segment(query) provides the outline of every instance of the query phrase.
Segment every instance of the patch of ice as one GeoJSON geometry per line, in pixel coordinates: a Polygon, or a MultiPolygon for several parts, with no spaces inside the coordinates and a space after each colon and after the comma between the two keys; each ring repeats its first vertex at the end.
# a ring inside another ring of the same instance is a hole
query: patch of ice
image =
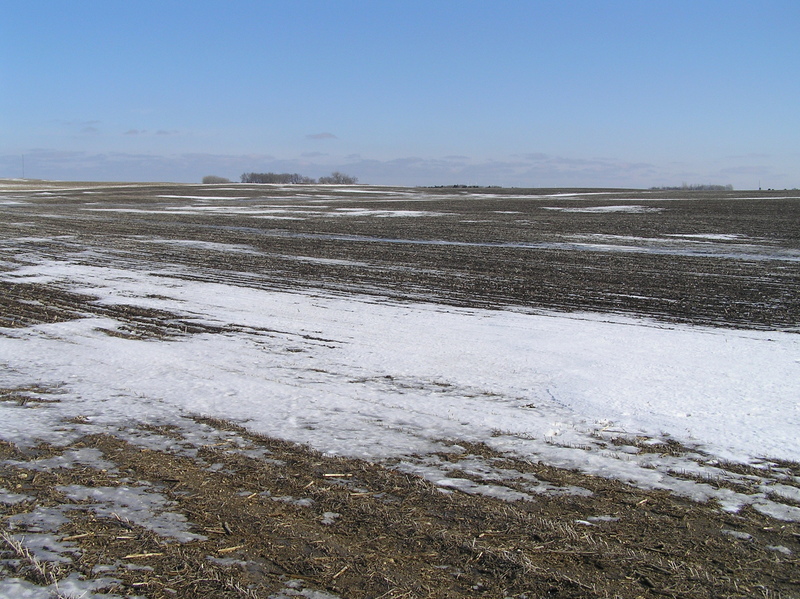
{"type": "Polygon", "coordinates": [[[134,238],[137,242],[144,243],[181,246],[186,247],[214,251],[230,253],[255,254],[261,254],[251,246],[240,244],[228,244],[212,242],[192,240],[179,240],[148,238],[134,238]]]}
{"type": "Polygon", "coordinates": [[[397,210],[364,209],[358,208],[337,208],[335,212],[329,214],[332,216],[371,216],[388,218],[401,217],[412,217],[445,216],[444,213],[425,211],[397,210]]]}
{"type": "Polygon", "coordinates": [[[322,514],[320,521],[323,525],[327,525],[329,526],[335,524],[336,520],[342,515],[340,513],[327,511],[322,514]]]}
{"type": "MultiPolygon", "coordinates": [[[[93,212],[106,212],[123,213],[146,214],[156,214],[160,212],[158,209],[148,209],[126,208],[82,208],[82,210],[93,212]]],[[[58,218],[58,216],[54,214],[53,218],[58,218]]]]}
{"type": "Polygon", "coordinates": [[[76,465],[83,465],[100,470],[116,471],[116,467],[114,463],[104,459],[101,451],[95,448],[83,447],[85,448],[72,449],[53,457],[28,461],[22,461],[8,460],[6,463],[22,468],[27,468],[33,470],[47,472],[58,468],[67,469],[73,468],[76,465]]]}
{"type": "MultiPolygon", "coordinates": [[[[98,594],[93,592],[119,584],[121,580],[109,578],[90,579],[86,580],[76,573],[72,573],[67,577],[47,586],[39,586],[19,578],[8,578],[0,580],[0,597],[11,599],[51,599],[55,597],[79,597],[83,599],[122,599],[122,595],[103,593],[98,594]]],[[[130,599],[136,599],[137,596],[126,596],[130,599]]]]}
{"type": "Polygon", "coordinates": [[[777,248],[767,243],[757,243],[755,239],[748,243],[717,243],[717,241],[732,241],[728,239],[700,239],[679,237],[663,237],[649,238],[630,236],[599,234],[566,235],[566,238],[576,241],[536,244],[532,244],[538,247],[551,247],[555,249],[566,249],[590,251],[633,253],[642,253],[658,255],[693,256],[699,257],[750,260],[777,260],[795,262],[800,261],[800,251],[789,248],[777,248]]]}
{"type": "Polygon", "coordinates": [[[620,520],[620,518],[614,516],[606,515],[601,515],[599,516],[592,516],[587,518],[588,521],[592,523],[603,522],[616,522],[620,520]]]}
{"type": "Polygon", "coordinates": [[[245,200],[250,199],[249,196],[240,196],[236,197],[226,196],[206,196],[184,195],[157,195],[156,197],[162,198],[175,199],[182,199],[205,200],[212,200],[216,201],[221,200],[245,200]]]}
{"type": "Polygon", "coordinates": [[[212,563],[225,567],[237,566],[242,567],[246,567],[249,562],[243,560],[239,560],[234,558],[221,558],[213,556],[207,556],[207,560],[212,563]]]}
{"type": "Polygon", "coordinates": [[[630,213],[635,214],[652,213],[664,211],[665,208],[636,205],[612,205],[610,206],[569,207],[562,207],[542,206],[541,209],[574,213],[630,213]]]}
{"type": "Polygon", "coordinates": [[[779,484],[770,484],[761,486],[761,491],[767,493],[776,495],[780,497],[789,499],[800,504],[800,488],[794,486],[779,484]]]}
{"type": "Polygon", "coordinates": [[[42,533],[55,532],[62,526],[68,523],[69,519],[65,514],[64,506],[50,507],[37,506],[34,510],[12,515],[7,520],[12,530],[18,528],[22,528],[28,533],[42,533]]]}
{"type": "Polygon", "coordinates": [[[748,237],[746,235],[736,234],[666,234],[665,237],[671,237],[691,239],[696,239],[714,241],[739,241],[748,237]]]}
{"type": "Polygon", "coordinates": [[[163,537],[175,538],[180,542],[187,542],[193,540],[205,540],[206,536],[188,532],[189,524],[182,514],[165,511],[172,503],[161,495],[147,488],[123,486],[119,487],[87,487],[78,485],[56,487],[70,499],[77,501],[92,501],[96,503],[80,506],[90,509],[100,516],[127,519],[163,537]]]}
{"type": "Polygon", "coordinates": [[[285,588],[275,594],[270,595],[268,599],[291,599],[301,597],[308,599],[340,599],[340,596],[321,591],[305,588],[306,582],[299,580],[290,580],[285,583],[285,588]]]}
{"type": "MultiPolygon", "coordinates": [[[[37,559],[44,562],[55,563],[71,563],[71,558],[67,555],[79,552],[73,543],[63,542],[58,539],[53,534],[33,533],[26,532],[25,534],[14,534],[10,535],[14,541],[19,543],[33,555],[37,559]]],[[[20,520],[15,520],[11,524],[16,527],[20,520]]]]}
{"type": "Polygon", "coordinates": [[[772,501],[762,501],[753,502],[753,508],[765,515],[781,520],[787,521],[800,522],[800,508],[793,506],[785,505],[772,501]]]}
{"type": "Polygon", "coordinates": [[[588,496],[592,495],[591,491],[576,486],[558,486],[538,480],[533,474],[520,472],[516,470],[498,467],[478,456],[466,456],[456,461],[444,461],[435,456],[400,463],[399,469],[420,476],[440,486],[457,488],[471,494],[481,494],[511,501],[532,499],[526,492],[520,492],[497,483],[505,481],[514,481],[528,493],[553,496],[566,495],[588,496]],[[448,473],[456,471],[483,481],[479,483],[459,477],[451,478],[448,473]]]}
{"type": "Polygon", "coordinates": [[[270,497],[274,501],[285,503],[293,505],[300,507],[310,507],[314,505],[314,500],[310,498],[296,498],[292,496],[282,496],[272,497],[269,492],[266,492],[261,495],[270,497]]]}
{"type": "Polygon", "coordinates": [[[0,486],[0,504],[11,505],[34,499],[32,497],[22,494],[14,493],[10,492],[4,488],[0,486]]]}
{"type": "Polygon", "coordinates": [[[740,540],[748,541],[753,539],[752,535],[745,532],[728,529],[722,529],[722,534],[733,537],[740,540]]]}
{"type": "Polygon", "coordinates": [[[490,484],[481,484],[465,478],[457,478],[443,477],[433,481],[437,485],[446,488],[452,488],[471,495],[482,495],[511,502],[523,500],[530,500],[533,498],[529,494],[523,493],[502,485],[490,484]]]}
{"type": "Polygon", "coordinates": [[[370,264],[365,262],[342,259],[338,259],[322,258],[306,256],[284,255],[275,255],[281,258],[294,261],[321,264],[360,267],[367,267],[371,266],[370,264]]]}

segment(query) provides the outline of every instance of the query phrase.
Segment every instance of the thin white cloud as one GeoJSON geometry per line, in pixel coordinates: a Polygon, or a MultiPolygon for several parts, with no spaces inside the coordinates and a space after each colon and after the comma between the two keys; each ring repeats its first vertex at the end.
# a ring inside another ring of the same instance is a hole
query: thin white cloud
{"type": "Polygon", "coordinates": [[[336,135],[328,132],[321,132],[323,133],[310,134],[305,137],[308,139],[317,140],[334,139],[338,139],[336,135]]]}
{"type": "Polygon", "coordinates": [[[754,165],[744,165],[735,167],[723,168],[719,172],[724,175],[739,175],[762,176],[771,175],[773,171],[770,167],[754,165]]]}

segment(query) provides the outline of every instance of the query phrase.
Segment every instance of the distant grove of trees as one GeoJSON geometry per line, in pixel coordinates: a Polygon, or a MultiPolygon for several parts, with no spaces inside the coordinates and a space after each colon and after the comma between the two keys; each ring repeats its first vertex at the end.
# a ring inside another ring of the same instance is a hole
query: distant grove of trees
{"type": "Polygon", "coordinates": [[[204,184],[211,184],[232,183],[229,179],[222,177],[211,175],[203,177],[202,182],[204,184]]]}
{"type": "Polygon", "coordinates": [[[672,190],[695,191],[733,191],[733,187],[731,184],[725,185],[717,185],[699,184],[691,185],[684,183],[680,186],[672,186],[652,187],[651,190],[672,190]]]}
{"type": "Polygon", "coordinates": [[[319,178],[318,183],[323,184],[356,184],[359,180],[355,177],[353,177],[337,171],[335,171],[329,176],[324,176],[319,178]]]}
{"type": "Polygon", "coordinates": [[[254,173],[243,173],[241,176],[241,183],[278,184],[307,184],[317,182],[313,179],[296,173],[254,173]]]}
{"type": "Polygon", "coordinates": [[[295,173],[243,173],[241,176],[241,183],[261,183],[284,184],[354,184],[358,182],[358,178],[336,171],[329,176],[320,177],[318,180],[295,173]]]}

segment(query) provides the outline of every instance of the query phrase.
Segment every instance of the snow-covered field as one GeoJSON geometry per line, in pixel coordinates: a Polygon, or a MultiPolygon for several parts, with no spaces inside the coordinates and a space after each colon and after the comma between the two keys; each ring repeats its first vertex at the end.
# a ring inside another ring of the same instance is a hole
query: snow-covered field
{"type": "MultiPolygon", "coordinates": [[[[150,235],[145,225],[127,238],[123,249],[111,247],[116,239],[91,236],[94,219],[161,218],[230,218],[304,221],[308,219],[439,220],[447,210],[385,209],[372,204],[339,207],[344,197],[376,192],[362,189],[314,191],[306,200],[300,193],[255,207],[236,185],[232,196],[156,193],[159,203],[87,203],[78,209],[35,207],[29,197],[58,202],[59,190],[11,190],[0,199],[0,208],[17,217],[0,239],[0,284],[84,294],[86,305],[71,316],[0,329],[0,439],[25,450],[42,442],[65,447],[88,434],[107,431],[137,445],[176,451],[165,436],[143,433],[140,425],[175,425],[185,438],[208,439],[209,431],[191,418],[199,415],[232,421],[257,433],[301,443],[329,454],[363,458],[424,477],[440,487],[516,501],[537,495],[592,494],[579,486],[560,487],[500,467],[465,450],[461,444],[482,443],[502,454],[627,482],[644,489],[665,489],[701,502],[712,499],[732,513],[746,505],[783,521],[800,521],[800,482],[786,463],[800,461],[800,336],[791,328],[753,330],[680,324],[650,317],[585,311],[561,312],[510,305],[496,309],[457,307],[432,301],[400,301],[391,295],[318,286],[259,284],[259,272],[240,270],[229,280],[189,260],[153,258],[152,247],[245,260],[265,255],[264,250],[208,227],[208,238],[150,235]],[[150,312],[165,334],[130,335],[130,323],[98,308],[123,306],[150,312]],[[70,218],[88,219],[87,238],[51,233],[70,218]],[[512,489],[501,482],[524,479],[512,489]],[[443,461],[442,453],[461,457],[443,461]]],[[[339,235],[264,229],[263,238],[456,246],[660,255],[775,263],[788,270],[800,259],[795,247],[780,247],[735,231],[670,233],[647,237],[586,231],[563,236],[562,241],[485,242],[339,235]]],[[[64,491],[78,499],[94,498],[112,512],[177,539],[189,539],[185,524],[133,493],[80,487],[64,491]]],[[[669,209],[639,197],[627,204],[542,206],[533,211],[647,218],[669,209]]],[[[322,266],[373,268],[378,261],[340,256],[289,254],[282,245],[272,254],[281,259],[322,266]]],[[[51,534],[61,523],[60,514],[31,512],[43,543],[59,544],[51,534]]],[[[78,463],[110,469],[102,455],[81,449],[60,457],[56,468],[78,463]]],[[[46,596],[48,591],[18,580],[0,582],[0,596],[46,596]]],[[[416,192],[385,190],[385,201],[423,202],[416,192]]],[[[13,506],[26,496],[0,487],[0,503],[13,506]]],[[[69,549],[51,554],[39,547],[39,558],[60,560],[69,549]]],[[[22,299],[20,305],[48,312],[38,299],[22,299]]],[[[577,197],[571,193],[540,196],[544,202],[577,197]]],[[[510,219],[517,210],[495,210],[510,219]]]]}
{"type": "Polygon", "coordinates": [[[0,388],[23,388],[36,383],[60,401],[25,410],[12,403],[0,403],[0,438],[25,447],[41,440],[62,445],[95,428],[123,429],[136,422],[164,424],[191,413],[232,420],[258,432],[304,443],[326,452],[375,460],[398,458],[403,469],[454,484],[426,455],[462,441],[478,442],[534,460],[626,481],[648,488],[667,488],[699,499],[716,498],[731,510],[747,504],[782,518],[800,519],[800,509],[775,503],[770,494],[800,499],[797,490],[765,479],[761,492],[752,496],[717,488],[676,475],[735,476],[716,467],[719,460],[769,465],[769,459],[800,460],[800,339],[797,334],[670,325],[650,320],[586,313],[560,314],[454,308],[424,303],[399,303],[362,296],[327,295],[319,292],[280,292],[177,279],[174,272],[149,272],[46,259],[2,274],[5,281],[54,285],[101,298],[101,303],[133,305],[172,312],[188,321],[221,327],[224,332],[191,335],[168,341],[128,339],[107,334],[121,324],[101,316],[4,331],[0,339],[0,388]],[[677,441],[694,450],[678,457],[640,451],[630,443],[609,444],[618,437],[636,437],[640,445],[677,441]],[[67,424],[80,416],[85,424],[67,424]]]}

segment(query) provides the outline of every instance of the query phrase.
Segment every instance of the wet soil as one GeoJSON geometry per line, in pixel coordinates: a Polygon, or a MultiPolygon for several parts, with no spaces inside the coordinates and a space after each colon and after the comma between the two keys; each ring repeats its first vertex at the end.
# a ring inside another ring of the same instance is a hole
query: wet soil
{"type": "Polygon", "coordinates": [[[261,287],[317,288],[472,306],[601,311],[648,316],[673,321],[740,327],[798,329],[800,316],[800,195],[796,192],[703,192],[560,190],[460,190],[360,187],[358,192],[314,186],[243,186],[133,185],[4,193],[15,204],[3,205],[0,237],[14,241],[21,261],[28,246],[52,256],[85,252],[87,262],[182,267],[174,276],[261,287]],[[234,243],[240,251],[224,249],[234,243]]]}

